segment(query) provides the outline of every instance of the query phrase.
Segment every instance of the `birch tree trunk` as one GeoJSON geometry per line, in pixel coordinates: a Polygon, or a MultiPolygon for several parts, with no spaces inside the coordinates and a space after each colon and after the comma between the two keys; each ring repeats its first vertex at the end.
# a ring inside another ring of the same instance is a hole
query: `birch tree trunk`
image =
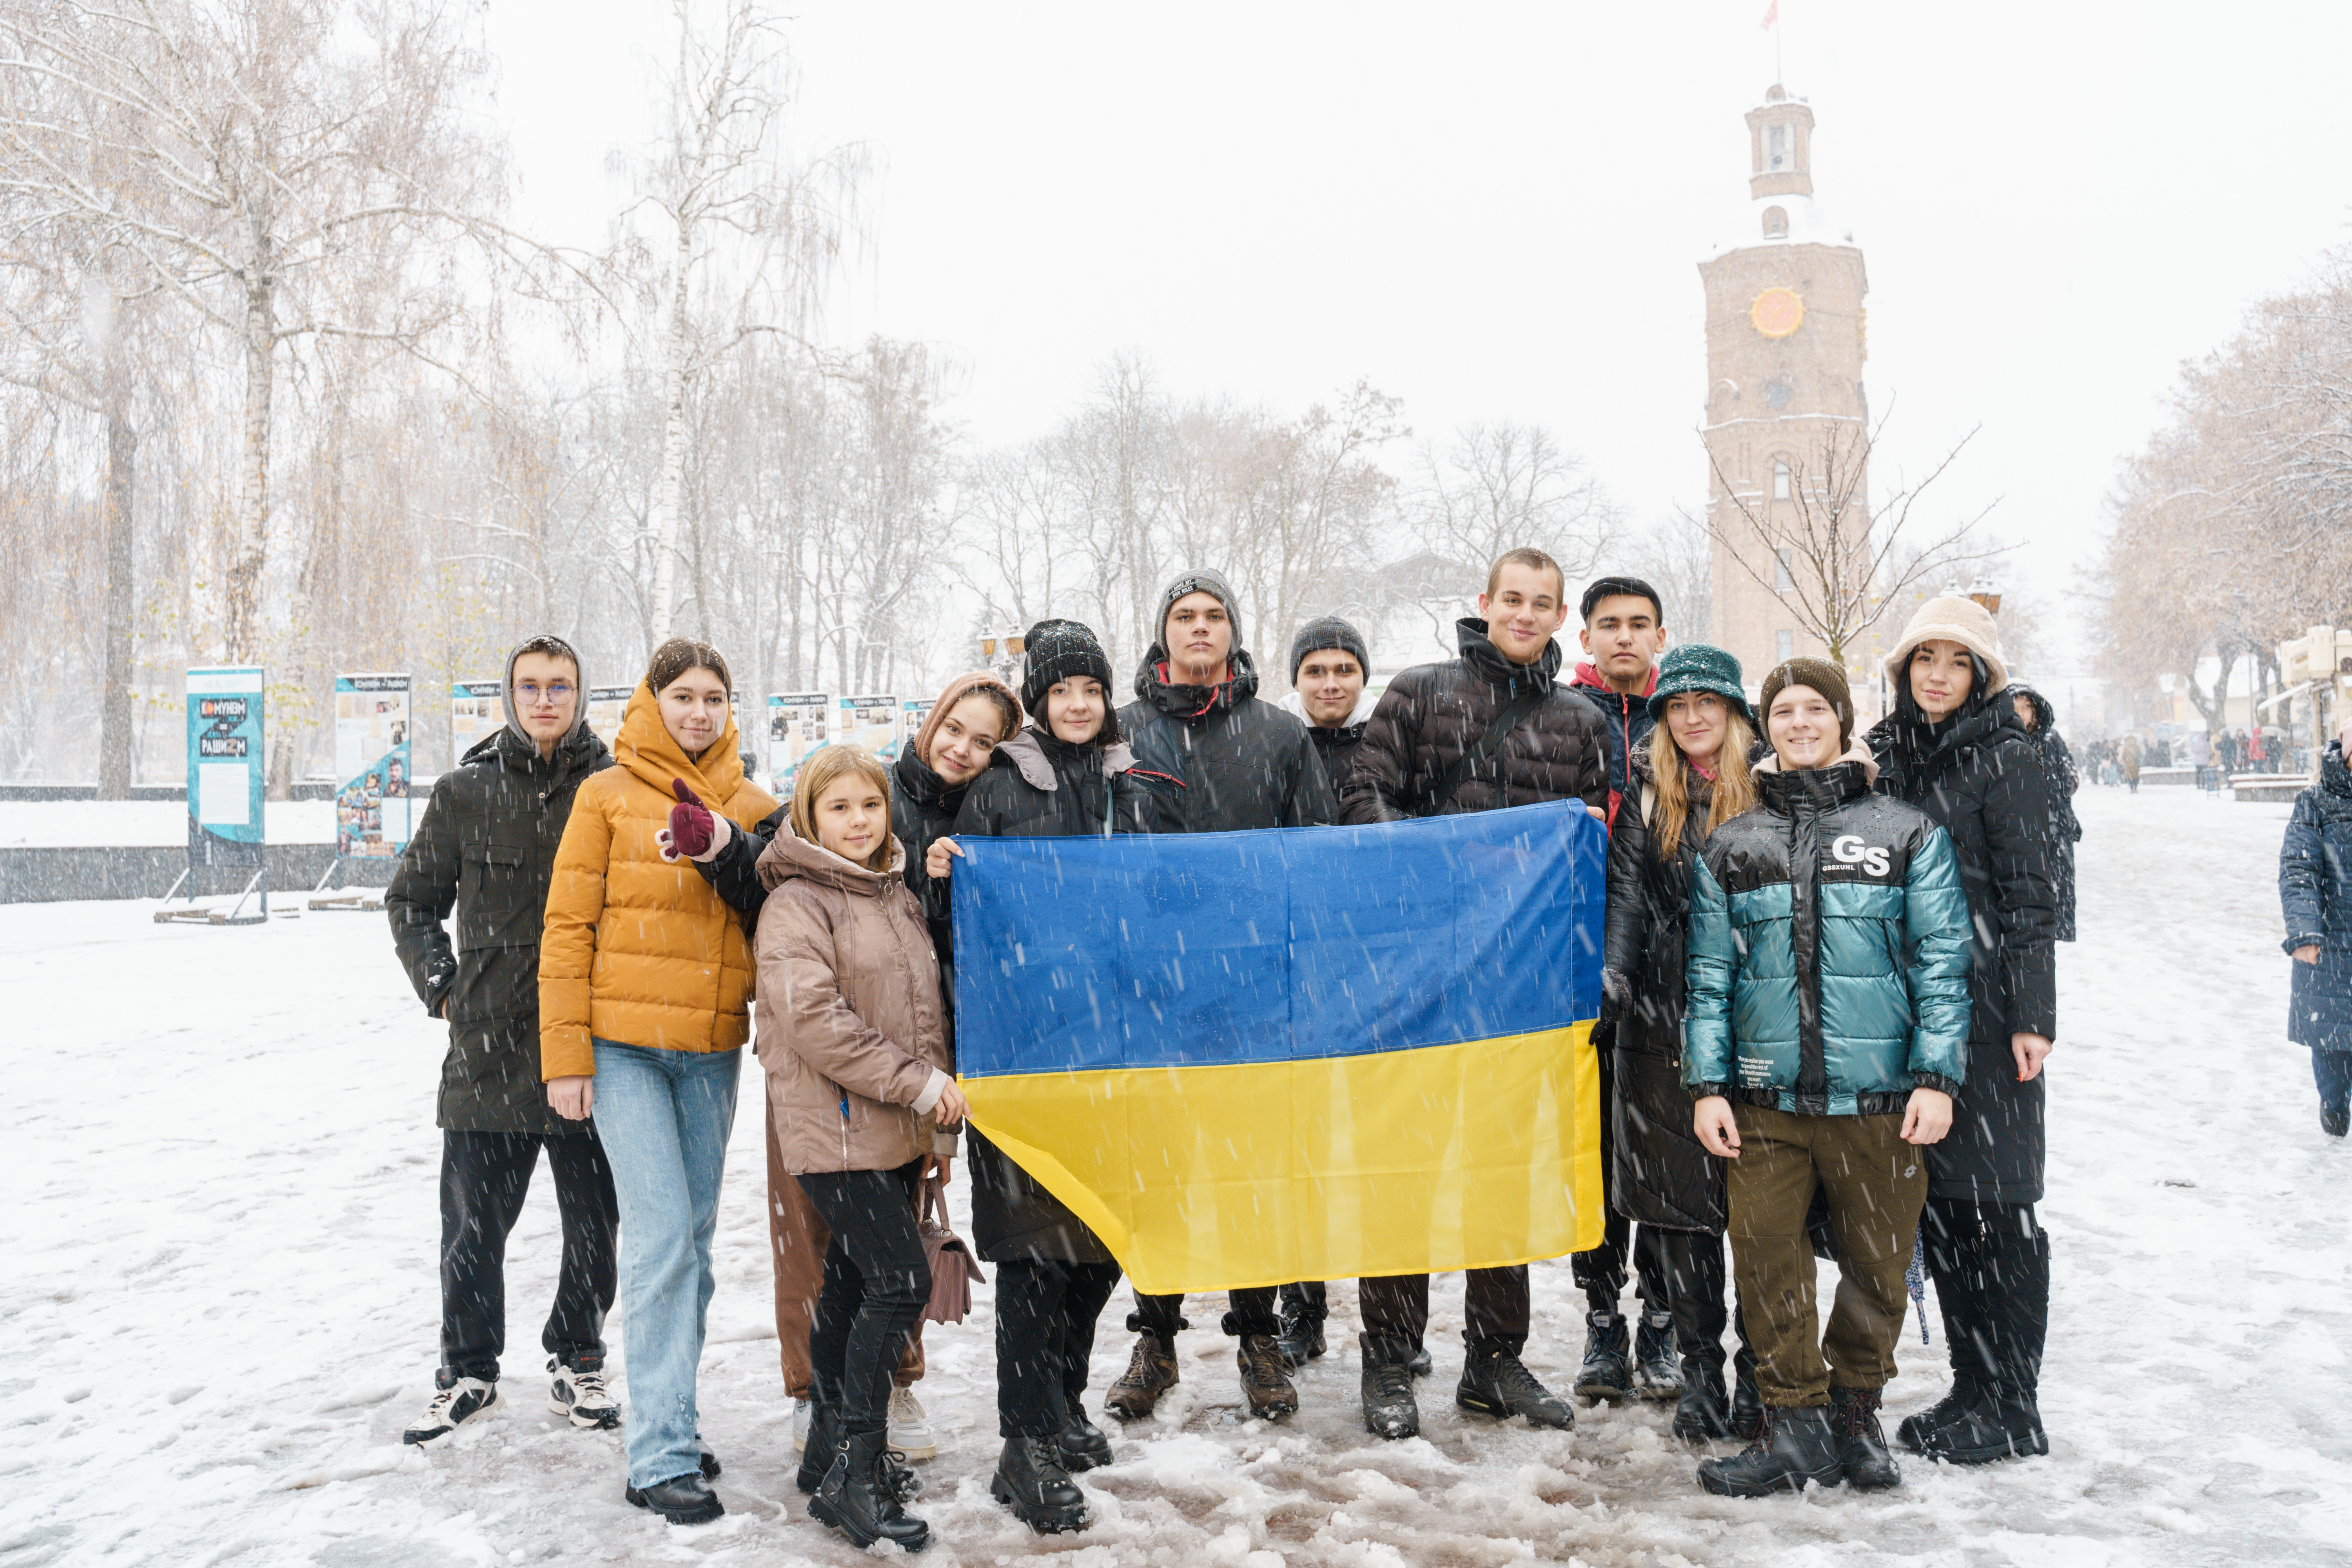
{"type": "Polygon", "coordinates": [[[99,770],[99,799],[129,799],[132,771],[133,590],[133,534],[138,435],[127,414],[119,383],[113,389],[108,417],[108,465],[105,485],[105,585],[103,635],[105,677],[101,704],[99,770]]]}
{"type": "Polygon", "coordinates": [[[656,559],[650,637],[656,647],[670,636],[674,605],[674,581],[677,534],[682,506],[686,435],[685,402],[688,342],[689,270],[694,248],[691,221],[679,222],[663,371],[664,435],[660,476],[655,502],[656,559]]]}
{"type": "Polygon", "coordinates": [[[268,491],[276,330],[272,285],[257,232],[256,250],[245,286],[244,342],[246,366],[240,471],[226,619],[226,658],[233,664],[259,663],[261,649],[259,595],[268,550],[268,491]]]}

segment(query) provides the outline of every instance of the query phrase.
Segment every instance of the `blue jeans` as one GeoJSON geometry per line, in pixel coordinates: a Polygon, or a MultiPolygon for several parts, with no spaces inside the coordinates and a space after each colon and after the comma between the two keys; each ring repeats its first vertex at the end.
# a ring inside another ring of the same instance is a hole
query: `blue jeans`
{"type": "Polygon", "coordinates": [[[626,1378],[630,1405],[625,1425],[629,1484],[640,1489],[698,1470],[699,1456],[696,1385],[708,1307],[714,1287],[710,1258],[719,1191],[740,1080],[740,1050],[698,1053],[641,1047],[596,1038],[593,1115],[619,1202],[621,1290],[626,1378]]]}
{"type": "Polygon", "coordinates": [[[2315,1078],[2323,1110],[2342,1115],[2352,1103],[2352,1052],[2336,1051],[2314,1048],[2312,1052],[2315,1078]]]}

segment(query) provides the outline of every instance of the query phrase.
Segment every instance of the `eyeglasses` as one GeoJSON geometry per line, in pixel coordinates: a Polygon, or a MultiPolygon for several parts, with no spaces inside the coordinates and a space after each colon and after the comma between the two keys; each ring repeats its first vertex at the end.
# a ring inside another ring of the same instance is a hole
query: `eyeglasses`
{"type": "Polygon", "coordinates": [[[575,689],[571,683],[560,681],[548,684],[543,688],[536,681],[521,681],[515,685],[516,697],[526,704],[536,703],[543,694],[548,700],[560,703],[568,700],[573,695],[575,689]]]}

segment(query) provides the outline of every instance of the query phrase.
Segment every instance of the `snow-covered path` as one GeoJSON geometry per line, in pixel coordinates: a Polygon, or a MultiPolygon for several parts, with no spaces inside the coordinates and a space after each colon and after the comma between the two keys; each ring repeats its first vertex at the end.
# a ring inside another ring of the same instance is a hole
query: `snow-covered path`
{"type": "MultiPolygon", "coordinates": [[[[1334,1352],[1302,1374],[1303,1414],[1279,1430],[1241,1422],[1228,1342],[1202,1328],[1185,1337],[1183,1383],[1157,1422],[1115,1435],[1120,1462],[1085,1479],[1098,1521],[1087,1535],[1035,1540],[986,1498],[996,1446],[988,1293],[967,1325],[931,1331],[925,1397],[944,1439],[922,1502],[941,1568],[1051,1554],[1079,1567],[1274,1563],[1933,1564],[2340,1563],[2352,1559],[2352,1426],[2344,1419],[2352,1310],[2344,1194],[2352,1150],[2318,1134],[2306,1060],[2286,1045],[2274,856],[2286,808],[2090,789],[2084,794],[2083,942],[2062,957],[2062,1040],[2053,1064],[2055,1316],[2043,1394],[2051,1458],[1965,1472],[1909,1464],[1901,1491],[1741,1503],[1703,1497],[1662,1409],[1581,1410],[1572,1435],[1500,1428],[1456,1415],[1460,1285],[1438,1281],[1423,1440],[1381,1445],[1358,1422],[1352,1289],[1335,1286],[1334,1352]]],[[[142,903],[0,908],[0,1064],[7,1089],[0,1120],[0,1563],[829,1563],[858,1557],[801,1512],[769,1310],[755,1100],[739,1122],[722,1216],[712,1341],[702,1380],[706,1434],[726,1461],[724,1521],[677,1531],[623,1504],[616,1437],[572,1432],[543,1412],[536,1326],[553,1283],[553,1201],[542,1188],[510,1247],[509,1411],[428,1455],[400,1446],[436,1359],[436,1029],[413,1004],[378,916],[319,913],[248,931],[154,927],[142,903]]],[[[1570,1381],[1582,1334],[1565,1263],[1538,1266],[1534,1369],[1557,1387],[1570,1381]]],[[[1944,1386],[1941,1344],[1922,1352],[1913,1329],[1889,1417],[1931,1404],[1944,1386]]],[[[1123,1290],[1103,1320],[1094,1390],[1124,1367],[1123,1290]]]]}

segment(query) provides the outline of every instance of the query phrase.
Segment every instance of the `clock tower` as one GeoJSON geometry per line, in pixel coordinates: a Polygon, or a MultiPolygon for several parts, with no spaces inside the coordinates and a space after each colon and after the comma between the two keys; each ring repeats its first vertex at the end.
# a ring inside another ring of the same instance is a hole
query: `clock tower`
{"type": "MultiPolygon", "coordinates": [[[[1865,351],[1864,258],[1849,230],[1832,221],[1815,200],[1811,162],[1814,117],[1809,106],[1776,84],[1746,117],[1750,134],[1748,199],[1733,218],[1733,231],[1699,267],[1705,293],[1708,381],[1702,427],[1709,460],[1707,509],[1711,531],[1712,640],[1738,658],[1751,692],[1773,666],[1790,657],[1826,652],[1796,609],[1806,562],[1785,543],[1801,506],[1825,474],[1855,458],[1868,416],[1862,374],[1865,351]]],[[[1859,476],[1849,503],[1868,515],[1867,476],[1859,476]]]]}

